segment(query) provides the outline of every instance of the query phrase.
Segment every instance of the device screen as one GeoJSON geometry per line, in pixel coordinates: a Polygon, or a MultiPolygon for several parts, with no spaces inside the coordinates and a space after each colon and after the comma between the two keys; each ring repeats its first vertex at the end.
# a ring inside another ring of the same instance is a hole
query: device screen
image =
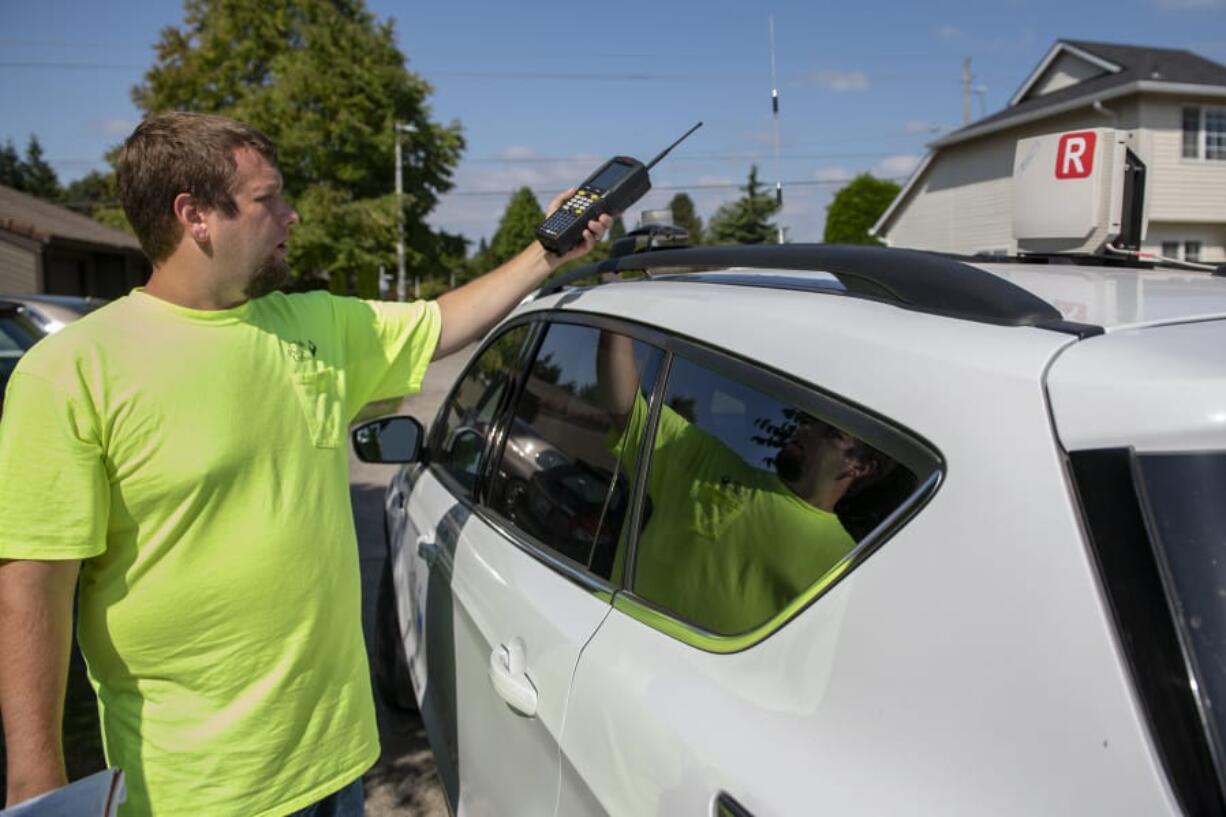
{"type": "Polygon", "coordinates": [[[631,166],[618,162],[613,162],[587,185],[601,192],[606,192],[614,186],[619,180],[625,176],[632,170],[631,166]]]}

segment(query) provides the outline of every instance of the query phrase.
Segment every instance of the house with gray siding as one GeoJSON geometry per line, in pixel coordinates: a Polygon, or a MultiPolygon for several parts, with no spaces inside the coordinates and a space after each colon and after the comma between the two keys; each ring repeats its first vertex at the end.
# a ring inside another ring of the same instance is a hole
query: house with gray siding
{"type": "Polygon", "coordinates": [[[929,152],[871,232],[889,245],[970,254],[983,252],[1016,253],[1019,245],[1013,234],[1013,174],[1015,146],[1019,139],[1091,128],[1110,128],[1129,133],[1138,156],[1147,166],[1146,203],[1149,224],[1141,249],[1181,260],[1220,263],[1226,260],[1226,67],[1188,51],[1066,40],[1057,41],[1002,110],[932,142],[929,152]]]}
{"type": "Polygon", "coordinates": [[[125,294],[148,279],[150,267],[135,237],[70,210],[0,184],[0,294],[45,294],[95,296],[109,299],[125,294]]]}

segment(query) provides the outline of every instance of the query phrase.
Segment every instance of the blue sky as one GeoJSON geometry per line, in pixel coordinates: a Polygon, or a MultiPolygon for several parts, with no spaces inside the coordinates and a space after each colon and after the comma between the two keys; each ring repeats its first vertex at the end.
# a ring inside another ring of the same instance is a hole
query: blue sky
{"type": "MultiPolygon", "coordinates": [[[[469,145],[455,176],[456,187],[431,218],[435,224],[474,239],[491,235],[512,189],[529,184],[544,204],[554,191],[578,182],[610,155],[627,154],[646,160],[699,119],[706,124],[652,173],[655,189],[634,210],[664,206],[677,188],[690,192],[704,218],[733,197],[755,160],[765,182],[785,181],[785,207],[779,218],[794,241],[819,240],[829,198],[845,180],[861,170],[902,180],[937,133],[962,124],[961,60],[972,58],[974,117],[1000,109],[1057,38],[1069,38],[1189,49],[1226,64],[1226,0],[1093,0],[1079,3],[1044,0],[941,0],[927,3],[883,2],[638,2],[555,5],[565,13],[547,13],[543,4],[476,2],[427,3],[367,0],[378,18],[394,17],[408,65],[434,86],[430,101],[435,119],[461,121],[469,145]],[[767,24],[774,15],[782,159],[774,159],[767,24]]],[[[128,92],[151,63],[159,29],[182,22],[179,3],[127,0],[111,2],[0,0],[0,139],[11,137],[20,150],[35,132],[63,182],[105,165],[102,153],[125,137],[139,118],[128,92]]]]}

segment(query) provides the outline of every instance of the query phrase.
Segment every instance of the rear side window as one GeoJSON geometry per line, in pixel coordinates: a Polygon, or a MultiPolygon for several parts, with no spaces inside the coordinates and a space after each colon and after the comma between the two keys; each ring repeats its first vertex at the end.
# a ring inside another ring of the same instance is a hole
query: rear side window
{"type": "Polygon", "coordinates": [[[437,428],[432,432],[431,461],[453,478],[465,496],[471,496],[478,474],[482,456],[493,429],[499,409],[512,386],[515,368],[529,333],[529,326],[523,325],[508,330],[480,353],[460,380],[440,415],[437,428]]]}
{"type": "Polygon", "coordinates": [[[629,379],[624,385],[631,400],[645,400],[658,371],[661,352],[652,346],[591,327],[559,323],[549,326],[533,361],[506,432],[502,450],[490,483],[486,504],[514,524],[522,533],[584,570],[608,579],[629,506],[631,481],[619,437],[608,412],[608,382],[598,375],[598,350],[603,338],[617,338],[629,355],[629,379]]]}
{"type": "Polygon", "coordinates": [[[773,393],[681,357],[674,358],[653,433],[650,429],[647,403],[639,397],[624,415],[627,458],[633,458],[638,438],[651,433],[650,465],[629,585],[634,595],[673,617],[715,636],[735,636],[755,631],[773,619],[804,604],[846,571],[858,543],[917,491],[918,474],[850,430],[846,419],[826,401],[810,404],[773,393]]]}
{"type": "Polygon", "coordinates": [[[1196,680],[1204,726],[1215,749],[1221,778],[1226,778],[1221,759],[1226,757],[1226,646],[1226,452],[1137,455],[1137,460],[1148,512],[1155,553],[1185,657],[1196,680]]]}

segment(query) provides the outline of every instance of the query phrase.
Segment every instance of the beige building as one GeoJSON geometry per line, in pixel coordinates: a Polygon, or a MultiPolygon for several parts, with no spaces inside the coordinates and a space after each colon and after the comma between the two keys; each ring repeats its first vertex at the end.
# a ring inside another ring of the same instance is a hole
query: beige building
{"type": "Polygon", "coordinates": [[[1019,139],[1080,129],[1111,128],[1132,133],[1138,156],[1147,165],[1146,200],[1148,227],[1141,249],[1184,260],[1214,263],[1226,262],[1226,67],[1186,51],[1061,40],[1054,45],[1003,110],[932,142],[929,153],[871,231],[889,245],[971,254],[982,252],[1016,253],[1018,245],[1013,236],[1013,174],[1015,145],[1019,139]]]}
{"type": "Polygon", "coordinates": [[[75,212],[0,184],[0,294],[32,294],[83,295],[112,298],[125,294],[133,287],[144,283],[148,278],[150,267],[135,237],[75,212]]]}

